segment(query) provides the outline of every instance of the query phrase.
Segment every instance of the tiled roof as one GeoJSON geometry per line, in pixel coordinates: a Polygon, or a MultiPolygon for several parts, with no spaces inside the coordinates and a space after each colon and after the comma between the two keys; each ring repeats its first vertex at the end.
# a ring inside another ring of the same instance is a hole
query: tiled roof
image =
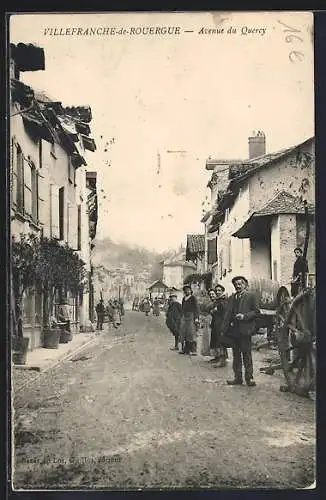
{"type": "Polygon", "coordinates": [[[199,253],[205,252],[205,235],[201,234],[188,234],[187,237],[187,251],[194,254],[199,253]]]}
{"type": "Polygon", "coordinates": [[[230,182],[229,186],[231,189],[234,184],[240,183],[253,175],[257,171],[272,163],[280,158],[293,152],[298,148],[308,142],[313,140],[315,138],[312,137],[299,144],[278,151],[273,153],[269,153],[243,162],[241,164],[237,163],[230,165],[230,182]]]}
{"type": "MultiPolygon", "coordinates": [[[[278,193],[277,192],[276,196],[266,203],[260,210],[256,211],[253,215],[260,216],[265,216],[277,214],[304,214],[304,206],[302,201],[297,197],[295,197],[285,191],[282,191],[278,193]]],[[[310,213],[314,213],[314,206],[310,204],[308,206],[308,210],[310,213]]]]}

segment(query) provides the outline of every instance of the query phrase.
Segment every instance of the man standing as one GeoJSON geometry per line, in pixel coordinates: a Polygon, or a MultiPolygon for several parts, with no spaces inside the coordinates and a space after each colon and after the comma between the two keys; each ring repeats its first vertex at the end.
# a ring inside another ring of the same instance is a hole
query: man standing
{"type": "Polygon", "coordinates": [[[175,342],[174,348],[170,348],[173,350],[178,350],[179,338],[180,331],[181,309],[181,304],[177,300],[177,295],[171,293],[168,308],[166,312],[166,325],[174,336],[175,342]]]}
{"type": "Polygon", "coordinates": [[[293,268],[293,273],[291,285],[291,293],[292,297],[296,297],[300,290],[304,289],[306,285],[306,278],[308,271],[309,273],[307,260],[303,256],[301,248],[297,247],[294,251],[296,258],[293,268]]]}
{"type": "Polygon", "coordinates": [[[103,299],[101,298],[97,305],[96,304],[97,322],[97,330],[101,330],[103,329],[103,325],[105,310],[103,299]]]}
{"type": "Polygon", "coordinates": [[[255,320],[259,313],[256,296],[252,293],[248,291],[248,282],[246,278],[242,276],[237,276],[232,279],[236,292],[230,297],[221,329],[221,336],[226,335],[232,339],[233,363],[234,379],[226,381],[228,385],[239,385],[243,384],[242,363],[243,361],[246,382],[249,387],[254,387],[256,384],[253,378],[253,370],[251,337],[255,330],[255,320]]]}

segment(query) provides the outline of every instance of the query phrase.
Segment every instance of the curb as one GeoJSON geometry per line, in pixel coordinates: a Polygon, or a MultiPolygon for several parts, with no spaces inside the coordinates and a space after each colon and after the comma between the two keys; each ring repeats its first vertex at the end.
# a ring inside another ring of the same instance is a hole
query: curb
{"type": "Polygon", "coordinates": [[[101,335],[97,335],[96,337],[89,340],[85,342],[75,349],[69,351],[47,366],[45,366],[43,370],[35,370],[38,375],[29,380],[24,384],[14,389],[14,392],[19,392],[24,389],[37,380],[45,373],[59,365],[64,361],[74,356],[79,353],[84,349],[92,344],[94,344],[100,339],[101,335]]]}

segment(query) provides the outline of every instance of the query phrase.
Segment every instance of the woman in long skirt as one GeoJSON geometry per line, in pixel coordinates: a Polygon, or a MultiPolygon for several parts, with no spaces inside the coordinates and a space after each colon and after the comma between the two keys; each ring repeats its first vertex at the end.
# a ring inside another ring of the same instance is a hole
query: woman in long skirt
{"type": "Polygon", "coordinates": [[[182,301],[181,312],[180,335],[180,340],[183,344],[183,348],[180,354],[190,354],[195,355],[197,352],[197,331],[199,324],[199,310],[197,302],[190,285],[185,285],[183,288],[184,296],[182,301]]]}
{"type": "Polygon", "coordinates": [[[211,327],[211,333],[210,348],[215,352],[215,357],[209,361],[213,362],[219,363],[218,366],[222,367],[226,366],[227,352],[226,348],[220,345],[220,332],[226,308],[227,303],[226,299],[224,295],[225,289],[222,285],[218,284],[215,288],[215,290],[210,290],[209,295],[212,302],[212,307],[210,312],[212,319],[210,327],[211,327]]]}

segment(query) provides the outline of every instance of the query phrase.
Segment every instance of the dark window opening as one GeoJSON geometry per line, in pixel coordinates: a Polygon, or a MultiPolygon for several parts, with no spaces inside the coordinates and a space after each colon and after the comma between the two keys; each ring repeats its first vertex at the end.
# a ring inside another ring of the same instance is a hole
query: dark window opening
{"type": "Polygon", "coordinates": [[[60,240],[64,240],[64,187],[61,187],[59,190],[59,238],[60,240]]]}

